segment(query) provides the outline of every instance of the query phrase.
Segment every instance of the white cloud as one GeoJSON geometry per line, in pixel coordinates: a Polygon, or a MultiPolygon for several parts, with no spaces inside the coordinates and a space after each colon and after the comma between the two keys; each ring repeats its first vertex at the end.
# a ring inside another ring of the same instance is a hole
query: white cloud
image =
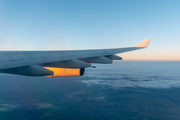
{"type": "Polygon", "coordinates": [[[65,94],[65,97],[70,98],[74,99],[72,98],[76,97],[78,97],[76,96],[82,93],[80,92],[73,92],[71,93],[65,94]]]}
{"type": "Polygon", "coordinates": [[[0,104],[0,111],[6,112],[7,111],[11,111],[16,108],[18,107],[18,105],[10,104],[0,104]]]}
{"type": "Polygon", "coordinates": [[[103,87],[103,86],[106,87],[108,86],[113,88],[117,88],[132,87],[140,87],[149,88],[162,89],[162,88],[166,89],[171,88],[175,88],[180,87],[180,81],[178,80],[159,80],[147,81],[149,80],[145,81],[141,80],[137,81],[125,80],[126,79],[122,80],[99,80],[96,79],[92,80],[83,80],[81,81],[89,86],[96,85],[103,87]]]}
{"type": "Polygon", "coordinates": [[[99,95],[101,96],[92,96],[87,98],[87,100],[91,100],[100,101],[106,101],[105,96],[103,95],[99,95]]]}
{"type": "Polygon", "coordinates": [[[58,108],[52,105],[53,104],[43,103],[37,103],[36,106],[37,104],[37,108],[41,109],[46,108],[58,108]]]}
{"type": "Polygon", "coordinates": [[[78,101],[82,101],[82,98],[78,96],[85,93],[81,92],[70,92],[72,93],[68,93],[59,98],[59,99],[67,101],[68,100],[72,100],[75,101],[73,100],[78,101]]]}

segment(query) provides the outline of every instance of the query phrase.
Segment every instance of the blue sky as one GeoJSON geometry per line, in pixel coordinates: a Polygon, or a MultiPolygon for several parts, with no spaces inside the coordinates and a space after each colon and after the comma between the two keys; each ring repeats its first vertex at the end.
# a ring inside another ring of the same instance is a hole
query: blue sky
{"type": "Polygon", "coordinates": [[[65,50],[90,49],[113,48],[134,46],[135,45],[147,38],[151,38],[152,40],[148,48],[143,50],[120,54],[125,60],[180,60],[180,13],[180,1],[178,0],[28,0],[0,0],[0,50],[65,50]]]}

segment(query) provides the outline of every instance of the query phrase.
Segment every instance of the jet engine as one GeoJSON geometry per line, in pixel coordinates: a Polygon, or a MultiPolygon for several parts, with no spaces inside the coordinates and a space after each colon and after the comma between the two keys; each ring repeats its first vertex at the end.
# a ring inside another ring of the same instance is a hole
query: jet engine
{"type": "Polygon", "coordinates": [[[74,68],[76,69],[69,68],[65,68],[49,67],[43,67],[39,65],[29,65],[31,66],[26,66],[22,67],[9,69],[1,70],[0,71],[0,72],[4,73],[15,74],[19,75],[32,76],[39,76],[54,77],[61,77],[76,76],[83,76],[84,72],[85,72],[85,68],[74,68]]]}
{"type": "Polygon", "coordinates": [[[66,68],[62,68],[48,67],[44,67],[44,68],[54,72],[54,74],[52,75],[48,75],[45,77],[61,77],[76,76],[83,76],[84,72],[85,72],[85,68],[72,69],[66,68]]]}

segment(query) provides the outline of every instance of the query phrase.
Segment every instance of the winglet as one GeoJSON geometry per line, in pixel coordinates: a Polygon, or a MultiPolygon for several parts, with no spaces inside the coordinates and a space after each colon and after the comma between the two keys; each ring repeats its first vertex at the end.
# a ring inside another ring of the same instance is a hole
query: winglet
{"type": "Polygon", "coordinates": [[[146,39],[137,45],[135,47],[147,48],[149,43],[151,40],[152,39],[146,39]]]}

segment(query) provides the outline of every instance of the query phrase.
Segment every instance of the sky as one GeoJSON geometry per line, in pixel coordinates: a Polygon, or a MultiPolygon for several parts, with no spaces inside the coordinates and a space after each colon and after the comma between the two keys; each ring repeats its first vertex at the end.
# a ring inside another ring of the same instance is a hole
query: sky
{"type": "Polygon", "coordinates": [[[0,50],[4,51],[9,50],[13,51],[20,50],[72,50],[95,49],[130,47],[134,46],[140,42],[148,38],[152,39],[148,48],[143,50],[136,51],[119,54],[125,60],[161,60],[180,61],[180,13],[180,1],[178,0],[0,0],[0,50]]]}

